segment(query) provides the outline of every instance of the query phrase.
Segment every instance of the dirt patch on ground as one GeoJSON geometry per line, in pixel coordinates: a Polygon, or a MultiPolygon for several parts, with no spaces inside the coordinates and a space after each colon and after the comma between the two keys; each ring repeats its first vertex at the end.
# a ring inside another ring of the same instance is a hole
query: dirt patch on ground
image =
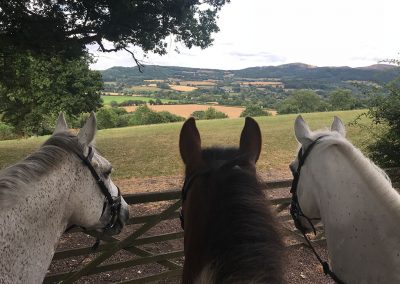
{"type": "MultiPolygon", "coordinates": [[[[298,243],[286,249],[284,261],[284,278],[286,283],[335,283],[324,275],[321,267],[309,248],[301,244],[288,233],[294,227],[290,222],[281,222],[279,228],[286,244],[298,243]]],[[[80,279],[77,283],[110,283],[131,280],[168,271],[163,265],[155,263],[144,265],[138,265],[117,270],[84,277],[80,279]]],[[[167,177],[135,178],[114,181],[121,189],[124,194],[171,190],[180,188],[183,180],[182,176],[167,177]]],[[[183,242],[181,238],[177,240],[140,245],[130,252],[121,251],[108,260],[104,264],[137,259],[140,254],[152,254],[169,253],[183,249],[183,242]]],[[[81,262],[87,265],[97,254],[93,254],[86,258],[82,257],[72,257],[52,262],[49,272],[54,273],[75,270],[82,266],[81,262]]],[[[81,233],[70,233],[63,236],[60,241],[57,250],[69,248],[79,248],[89,246],[94,243],[94,238],[81,233]]],[[[131,216],[141,216],[155,214],[168,207],[172,202],[158,202],[145,204],[131,205],[130,212],[131,216]]],[[[181,231],[178,218],[161,222],[142,236],[144,237],[181,231]]],[[[290,178],[287,173],[271,172],[260,173],[260,177],[265,181],[290,178]]],[[[289,189],[267,191],[267,197],[272,198],[288,197],[289,189]]],[[[137,224],[127,226],[121,234],[116,237],[121,240],[133,232],[141,226],[137,224]]],[[[180,276],[174,276],[153,283],[180,283],[180,276]]],[[[325,245],[315,245],[323,259],[327,259],[327,253],[325,245]]],[[[183,264],[183,257],[179,257],[172,260],[177,264],[183,264]]],[[[277,216],[287,216],[288,212],[285,210],[277,216]]]]}

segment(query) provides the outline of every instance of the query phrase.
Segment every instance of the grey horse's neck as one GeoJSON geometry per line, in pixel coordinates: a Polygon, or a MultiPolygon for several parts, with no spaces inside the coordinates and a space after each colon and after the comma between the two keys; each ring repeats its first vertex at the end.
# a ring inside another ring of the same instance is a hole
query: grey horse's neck
{"type": "Polygon", "coordinates": [[[58,239],[65,230],[73,210],[71,203],[71,188],[75,188],[77,180],[72,178],[74,172],[72,166],[74,162],[72,158],[66,158],[64,163],[60,164],[59,168],[46,175],[29,185],[29,189],[27,195],[5,211],[0,211],[0,249],[1,253],[0,262],[0,283],[41,283],[46,273],[54,254],[58,239]]]}

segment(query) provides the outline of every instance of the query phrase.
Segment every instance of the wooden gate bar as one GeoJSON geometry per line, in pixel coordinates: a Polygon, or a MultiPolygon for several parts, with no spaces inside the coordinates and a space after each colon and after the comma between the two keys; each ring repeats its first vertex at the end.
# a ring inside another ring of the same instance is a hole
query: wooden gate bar
{"type": "MultiPolygon", "coordinates": [[[[65,279],[63,283],[71,283],[77,280],[84,275],[90,275],[102,272],[115,270],[141,264],[158,263],[170,270],[158,274],[121,282],[118,284],[144,283],[181,275],[182,271],[182,266],[170,259],[181,257],[184,255],[183,250],[171,252],[167,252],[156,255],[151,252],[137,246],[151,243],[183,239],[183,232],[181,231],[146,237],[141,237],[142,235],[162,221],[177,219],[180,202],[181,189],[177,188],[176,189],[160,192],[155,192],[123,195],[129,205],[153,202],[159,202],[176,200],[174,203],[160,213],[130,218],[126,225],[137,224],[143,224],[137,230],[121,241],[114,237],[108,236],[101,236],[101,239],[107,244],[101,244],[95,253],[102,253],[78,271],[71,273],[65,272],[49,275],[45,278],[44,283],[49,283],[55,281],[59,282],[65,279]],[[124,250],[133,254],[139,257],[134,259],[117,263],[105,264],[101,265],[105,260],[120,250],[124,250]]],[[[294,230],[284,225],[292,221],[290,215],[286,213],[278,216],[278,220],[284,224],[283,230],[289,233],[290,236],[295,238],[296,243],[289,246],[299,246],[305,244],[303,238],[296,229],[294,230]]],[[[92,252],[90,246],[85,248],[69,249],[57,252],[54,257],[54,260],[64,259],[69,257],[80,256],[85,256],[92,252]]],[[[290,188],[292,180],[288,179],[286,180],[280,180],[264,182],[262,184],[265,190],[281,189],[286,190],[290,188]]],[[[270,200],[274,208],[275,212],[279,213],[288,208],[291,200],[290,198],[276,198],[270,200]]],[[[400,168],[394,169],[385,169],[393,180],[393,185],[398,187],[398,182],[400,175],[400,168]]],[[[326,239],[323,236],[312,241],[318,243],[326,243],[326,239]]],[[[92,236],[97,236],[96,231],[83,232],[92,236]]],[[[319,233],[322,227],[318,226],[319,233]]],[[[76,233],[80,230],[72,230],[76,233]]]]}
{"type": "MultiPolygon", "coordinates": [[[[108,249],[112,247],[112,243],[102,244],[98,247],[96,251],[92,251],[91,247],[80,248],[76,249],[71,249],[60,251],[55,254],[53,258],[55,260],[76,256],[86,255],[92,252],[97,253],[108,249]]],[[[139,245],[148,244],[163,241],[173,240],[176,239],[183,238],[183,232],[174,232],[176,233],[171,233],[154,236],[141,238],[134,241],[127,247],[123,248],[123,249],[127,250],[132,247],[139,245]]],[[[113,242],[117,242],[119,240],[115,239],[113,242]]]]}
{"type": "MultiPolygon", "coordinates": [[[[161,260],[157,261],[157,263],[167,268],[172,270],[177,269],[182,269],[182,266],[174,262],[175,261],[164,259],[166,260],[161,260]]],[[[146,250],[137,247],[133,247],[129,249],[131,252],[136,254],[136,255],[144,257],[145,256],[150,256],[154,255],[154,254],[146,250]]]]}
{"type": "Polygon", "coordinates": [[[83,275],[85,275],[97,266],[110,257],[115,253],[123,248],[127,246],[133,241],[159,223],[162,217],[167,216],[175,212],[181,205],[181,201],[179,200],[172,205],[161,213],[160,213],[159,217],[145,224],[136,231],[131,235],[117,243],[114,243],[112,247],[107,251],[103,252],[100,256],[97,257],[87,265],[80,270],[67,277],[63,283],[72,283],[78,279],[83,275]]]}
{"type": "MultiPolygon", "coordinates": [[[[148,215],[135,217],[132,218],[127,221],[126,225],[136,224],[140,224],[145,223],[149,221],[158,215],[159,214],[152,214],[148,215]]],[[[175,219],[178,218],[179,214],[177,210],[175,213],[176,214],[172,214],[163,218],[162,221],[167,220],[175,219]]]]}

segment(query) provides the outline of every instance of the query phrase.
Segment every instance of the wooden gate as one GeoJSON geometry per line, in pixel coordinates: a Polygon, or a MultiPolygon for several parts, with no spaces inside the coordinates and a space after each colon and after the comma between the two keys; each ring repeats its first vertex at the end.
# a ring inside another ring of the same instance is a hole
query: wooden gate
{"type": "MultiPolygon", "coordinates": [[[[105,282],[128,283],[145,283],[153,281],[163,281],[174,276],[176,280],[182,274],[183,252],[183,236],[178,217],[178,210],[181,206],[180,199],[180,189],[169,190],[169,191],[124,195],[126,202],[131,205],[131,209],[136,206],[140,207],[137,212],[151,212],[140,216],[134,211],[123,233],[117,237],[101,236],[102,243],[94,253],[91,248],[97,233],[92,231],[86,232],[78,231],[72,232],[62,238],[58,249],[54,256],[50,270],[43,283],[71,283],[80,279],[86,283],[96,283],[100,279],[105,282]],[[74,248],[63,248],[63,244],[74,238],[85,244],[74,248]],[[162,223],[163,230],[153,230],[162,223]],[[149,269],[145,267],[157,265],[157,268],[149,269]],[[61,265],[65,270],[58,269],[61,265]],[[81,235],[75,238],[76,233],[81,235]]],[[[303,244],[303,238],[293,226],[292,221],[287,209],[290,203],[289,189],[292,180],[269,181],[264,184],[266,196],[273,192],[282,197],[270,199],[284,228],[292,237],[292,241],[286,242],[289,246],[303,244]]],[[[324,242],[323,232],[319,226],[319,236],[313,240],[317,242],[324,242]]],[[[400,169],[389,170],[391,176],[400,177],[400,169]]]]}

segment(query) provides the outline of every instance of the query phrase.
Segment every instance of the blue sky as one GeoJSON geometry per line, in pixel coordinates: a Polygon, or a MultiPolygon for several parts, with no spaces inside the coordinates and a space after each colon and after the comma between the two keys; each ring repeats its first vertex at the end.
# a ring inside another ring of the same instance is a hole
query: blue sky
{"type": "MultiPolygon", "coordinates": [[[[134,48],[138,58],[149,64],[208,68],[227,69],[238,69],[255,66],[265,66],[299,62],[317,66],[346,66],[355,67],[371,65],[386,59],[399,59],[400,45],[399,29],[400,25],[400,0],[302,0],[232,0],[231,3],[222,8],[218,21],[220,32],[214,35],[214,45],[204,50],[197,48],[187,49],[181,44],[174,43],[173,38],[166,39],[170,44],[168,54],[162,57],[151,53],[144,57],[141,51],[134,48]],[[180,49],[179,54],[174,50],[180,49]]],[[[106,69],[113,66],[136,66],[127,52],[110,53],[106,54],[96,51],[96,46],[90,46],[90,51],[97,57],[97,62],[90,67],[94,69],[106,69]]]]}

